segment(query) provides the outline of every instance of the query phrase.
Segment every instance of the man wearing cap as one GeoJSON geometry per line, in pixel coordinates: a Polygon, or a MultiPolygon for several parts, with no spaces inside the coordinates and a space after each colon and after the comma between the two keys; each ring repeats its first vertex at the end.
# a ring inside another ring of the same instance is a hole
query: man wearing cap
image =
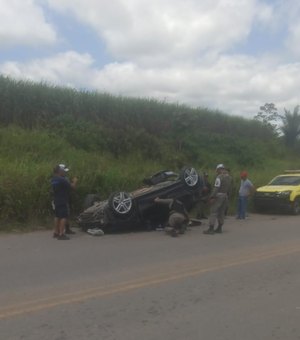
{"type": "Polygon", "coordinates": [[[196,214],[197,219],[203,219],[201,218],[207,219],[206,215],[205,214],[205,209],[209,200],[209,199],[211,192],[211,185],[208,179],[208,173],[204,172],[203,175],[203,187],[202,187],[200,192],[199,193],[199,199],[196,206],[197,212],[197,216],[196,214]]]}
{"type": "Polygon", "coordinates": [[[244,219],[246,218],[246,214],[248,198],[254,191],[255,190],[254,186],[250,180],[248,178],[248,174],[246,171],[242,171],[240,175],[241,181],[239,192],[238,207],[238,212],[237,219],[244,219]]]}
{"type": "Polygon", "coordinates": [[[214,185],[210,196],[209,201],[211,205],[210,209],[209,224],[209,228],[203,232],[207,234],[213,235],[215,233],[222,233],[222,227],[224,222],[225,212],[228,200],[228,193],[230,190],[231,183],[229,178],[224,171],[226,167],[222,164],[218,164],[216,168],[217,177],[216,177],[214,185]],[[214,228],[216,220],[218,221],[218,225],[216,231],[214,228]]]}
{"type": "Polygon", "coordinates": [[[54,203],[55,218],[54,231],[53,237],[57,238],[59,240],[66,240],[70,239],[65,235],[65,228],[67,220],[69,216],[69,197],[71,188],[76,188],[77,180],[76,176],[71,182],[66,178],[66,175],[69,170],[64,164],[55,165],[53,178],[51,179],[51,183],[53,191],[54,197],[53,203],[54,203]]]}

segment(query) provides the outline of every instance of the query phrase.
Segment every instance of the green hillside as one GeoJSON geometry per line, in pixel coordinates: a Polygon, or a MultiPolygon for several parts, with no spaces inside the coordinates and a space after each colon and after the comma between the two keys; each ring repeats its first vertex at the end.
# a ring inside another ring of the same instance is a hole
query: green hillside
{"type": "Polygon", "coordinates": [[[222,162],[231,168],[237,186],[240,171],[247,169],[255,185],[260,185],[285,168],[300,167],[300,163],[292,152],[285,148],[279,139],[259,122],[232,116],[202,108],[193,109],[183,105],[169,104],[150,99],[116,97],[108,94],[84,91],[14,80],[0,76],[0,217],[2,222],[13,221],[23,222],[51,217],[49,181],[53,166],[58,163],[67,163],[72,169],[71,175],[79,176],[79,186],[73,198],[74,214],[80,211],[83,198],[89,192],[99,192],[104,199],[114,190],[130,190],[139,186],[143,178],[159,170],[167,168],[177,170],[187,164],[193,165],[200,171],[209,171],[211,180],[213,180],[215,164],[222,162]]]}

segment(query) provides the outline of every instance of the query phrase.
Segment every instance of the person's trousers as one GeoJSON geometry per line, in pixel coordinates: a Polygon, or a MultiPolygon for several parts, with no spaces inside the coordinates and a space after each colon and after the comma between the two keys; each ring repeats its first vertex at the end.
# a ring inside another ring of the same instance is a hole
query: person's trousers
{"type": "Polygon", "coordinates": [[[217,220],[219,225],[223,225],[224,224],[225,212],[228,202],[228,198],[226,194],[218,194],[211,206],[210,208],[209,225],[209,226],[214,227],[216,220],[217,220]]]}
{"type": "Polygon", "coordinates": [[[170,215],[168,223],[170,227],[174,228],[174,229],[178,230],[183,226],[186,221],[186,217],[179,213],[176,212],[170,215]]]}
{"type": "Polygon", "coordinates": [[[245,219],[246,217],[247,204],[248,198],[247,196],[239,196],[238,201],[238,209],[237,218],[240,219],[245,219]]]}

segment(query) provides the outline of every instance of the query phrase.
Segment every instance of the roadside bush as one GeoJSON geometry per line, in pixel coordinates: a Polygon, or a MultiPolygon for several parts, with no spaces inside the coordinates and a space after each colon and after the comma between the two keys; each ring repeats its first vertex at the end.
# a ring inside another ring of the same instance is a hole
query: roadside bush
{"type": "Polygon", "coordinates": [[[224,163],[231,168],[237,188],[239,184],[239,172],[247,168],[255,185],[263,184],[286,168],[300,167],[295,153],[287,150],[280,141],[259,123],[237,117],[231,117],[220,112],[199,108],[195,109],[176,104],[169,104],[151,99],[117,97],[104,93],[89,92],[28,82],[16,81],[0,76],[0,219],[5,220],[27,221],[51,215],[50,201],[51,197],[50,179],[54,165],[63,162],[71,168],[70,176],[79,176],[78,189],[71,195],[74,215],[80,211],[84,197],[90,193],[99,193],[104,200],[111,192],[121,190],[130,191],[142,185],[143,178],[163,169],[178,171],[185,165],[191,165],[202,171],[209,171],[212,182],[215,175],[214,170],[217,163],[224,163]]]}

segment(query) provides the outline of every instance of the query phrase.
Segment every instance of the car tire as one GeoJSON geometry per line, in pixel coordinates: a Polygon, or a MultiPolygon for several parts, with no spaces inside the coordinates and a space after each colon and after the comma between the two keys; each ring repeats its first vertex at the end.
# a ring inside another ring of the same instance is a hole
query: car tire
{"type": "Polygon", "coordinates": [[[180,178],[182,182],[187,188],[192,189],[198,188],[200,185],[201,180],[195,168],[191,167],[185,167],[181,170],[180,174],[180,178]]]}
{"type": "Polygon", "coordinates": [[[134,209],[134,205],[132,197],[129,193],[125,192],[116,192],[111,194],[108,200],[108,205],[110,209],[116,216],[121,217],[127,217],[131,215],[133,213],[134,209]]]}
{"type": "Polygon", "coordinates": [[[83,204],[83,208],[84,210],[94,205],[95,202],[97,202],[101,201],[100,195],[98,194],[87,194],[85,198],[83,204]]]}
{"type": "Polygon", "coordinates": [[[300,213],[300,199],[298,198],[296,198],[292,204],[292,211],[293,215],[299,215],[300,213]]]}

